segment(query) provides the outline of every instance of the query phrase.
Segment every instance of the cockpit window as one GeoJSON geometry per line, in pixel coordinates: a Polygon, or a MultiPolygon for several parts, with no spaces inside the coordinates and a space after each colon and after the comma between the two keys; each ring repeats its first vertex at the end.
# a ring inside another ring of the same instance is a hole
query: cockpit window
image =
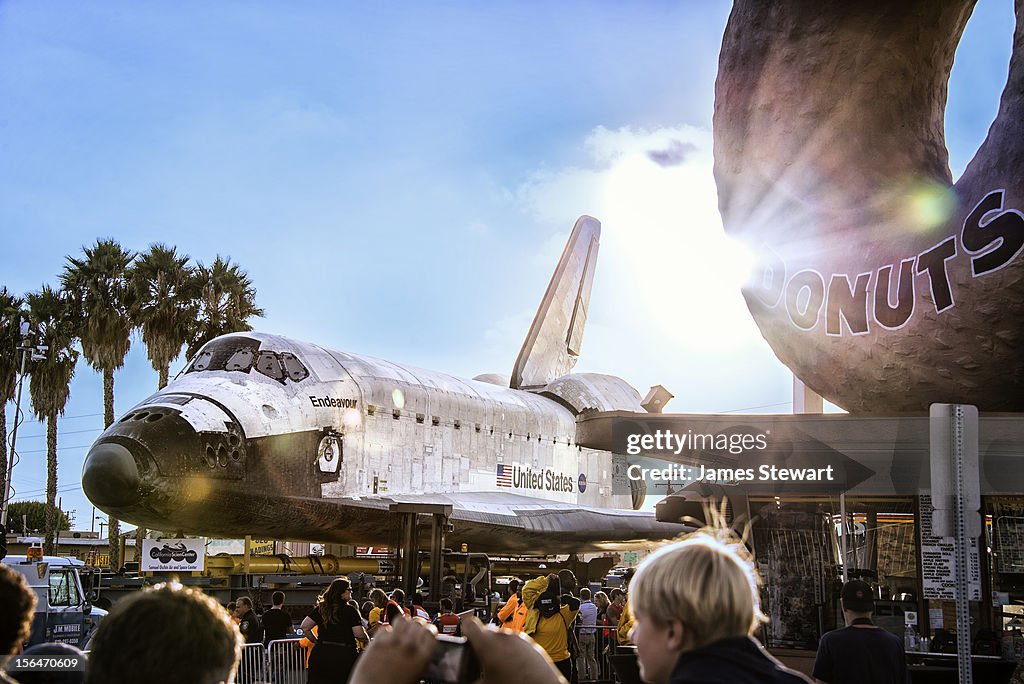
{"type": "Polygon", "coordinates": [[[229,371],[241,371],[246,372],[250,370],[252,366],[255,353],[255,350],[251,348],[244,348],[237,351],[229,357],[226,363],[225,369],[229,371]]]}
{"type": "Polygon", "coordinates": [[[260,346],[260,341],[240,336],[234,337],[217,338],[207,343],[197,355],[186,372],[198,372],[210,370],[223,370],[247,372],[250,368],[252,360],[260,346]]]}
{"type": "Polygon", "coordinates": [[[294,354],[287,352],[282,352],[280,355],[286,374],[293,381],[298,382],[308,377],[309,373],[308,371],[294,354]]]}
{"type": "Polygon", "coordinates": [[[193,363],[192,368],[193,370],[202,371],[208,368],[212,360],[213,356],[211,351],[204,350],[199,353],[193,363]]]}
{"type": "Polygon", "coordinates": [[[268,350],[259,351],[259,355],[256,362],[256,369],[261,373],[275,380],[284,381],[284,372],[280,358],[276,353],[268,350]]]}
{"type": "Polygon", "coordinates": [[[241,336],[213,339],[199,352],[184,372],[187,373],[209,371],[248,372],[254,369],[264,375],[282,383],[288,380],[300,382],[309,376],[309,372],[299,358],[292,352],[277,352],[267,349],[260,349],[260,341],[241,336]]]}

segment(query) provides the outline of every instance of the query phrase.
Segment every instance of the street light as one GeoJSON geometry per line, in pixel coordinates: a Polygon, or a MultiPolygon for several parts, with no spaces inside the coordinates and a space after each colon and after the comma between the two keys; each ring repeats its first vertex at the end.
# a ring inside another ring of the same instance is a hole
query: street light
{"type": "Polygon", "coordinates": [[[31,344],[31,329],[28,321],[23,319],[20,326],[21,344],[16,348],[21,354],[20,370],[17,383],[15,420],[12,429],[4,492],[0,504],[0,529],[5,535],[9,504],[13,494],[12,476],[14,467],[19,459],[16,452],[16,441],[18,428],[23,419],[20,407],[24,380],[27,373],[28,362],[45,358],[45,353],[49,348],[43,345],[35,346],[31,344]]]}

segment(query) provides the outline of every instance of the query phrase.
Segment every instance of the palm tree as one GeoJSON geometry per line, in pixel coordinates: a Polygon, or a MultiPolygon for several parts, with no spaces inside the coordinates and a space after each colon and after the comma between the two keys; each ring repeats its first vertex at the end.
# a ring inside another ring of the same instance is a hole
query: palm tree
{"type": "Polygon", "coordinates": [[[190,358],[207,342],[223,334],[251,330],[252,326],[248,322],[248,318],[263,316],[264,312],[255,303],[256,291],[246,273],[228,259],[217,256],[210,268],[199,262],[194,275],[194,286],[198,296],[198,312],[192,323],[187,354],[190,358]]]}
{"type": "MultiPolygon", "coordinates": [[[[67,263],[61,278],[64,289],[71,295],[79,323],[78,332],[83,354],[90,366],[103,373],[104,395],[104,428],[110,427],[114,420],[114,371],[122,367],[130,346],[132,295],[130,279],[130,267],[135,255],[112,239],[97,240],[93,247],[83,247],[84,258],[67,257],[67,263]]],[[[119,540],[120,534],[119,521],[110,515],[108,531],[110,550],[110,566],[114,571],[120,567],[119,540]]]]}
{"type": "MultiPolygon", "coordinates": [[[[131,281],[134,294],[134,301],[130,314],[135,327],[139,328],[152,366],[158,373],[158,389],[165,387],[168,381],[170,362],[179,355],[188,338],[190,325],[196,318],[197,305],[194,287],[193,269],[188,265],[189,256],[178,256],[175,248],[158,243],[150,245],[149,251],[136,258],[131,271],[131,281]]],[[[135,560],[140,560],[142,545],[146,529],[140,525],[136,530],[135,560]]]]}
{"type": "Polygon", "coordinates": [[[26,296],[31,320],[37,329],[39,343],[48,347],[44,358],[33,362],[29,387],[33,411],[38,418],[46,421],[47,461],[45,549],[46,554],[54,554],[58,527],[58,513],[56,507],[57,477],[57,418],[63,413],[70,394],[70,383],[74,374],[78,353],[74,348],[76,326],[74,321],[72,304],[66,296],[44,284],[40,292],[30,293],[26,296]]]}
{"type": "Polygon", "coordinates": [[[197,306],[193,273],[194,269],[188,266],[189,256],[178,256],[175,248],[158,243],[150,246],[149,251],[141,255],[135,260],[131,272],[131,281],[134,293],[134,300],[130,315],[135,326],[140,329],[152,367],[159,373],[158,390],[167,385],[170,364],[179,354],[188,340],[190,326],[196,319],[197,306]]]}
{"type": "Polygon", "coordinates": [[[6,420],[6,404],[14,397],[17,373],[20,368],[20,355],[17,349],[21,342],[20,325],[21,318],[26,317],[22,309],[23,299],[9,293],[5,286],[0,291],[0,505],[6,496],[6,477],[8,462],[6,420]]]}

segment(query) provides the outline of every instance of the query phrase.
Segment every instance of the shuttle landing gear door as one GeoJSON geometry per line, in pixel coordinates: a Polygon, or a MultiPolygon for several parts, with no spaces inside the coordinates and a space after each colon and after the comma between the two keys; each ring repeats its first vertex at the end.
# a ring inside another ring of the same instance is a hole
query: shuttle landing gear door
{"type": "Polygon", "coordinates": [[[343,454],[342,449],[342,435],[327,430],[319,441],[317,448],[317,466],[321,482],[335,481],[338,477],[343,454]]]}

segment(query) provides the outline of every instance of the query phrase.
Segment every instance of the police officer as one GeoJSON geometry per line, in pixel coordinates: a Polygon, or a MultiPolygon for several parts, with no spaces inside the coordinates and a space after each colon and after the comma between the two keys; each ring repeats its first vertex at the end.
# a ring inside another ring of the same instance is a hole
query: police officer
{"type": "Polygon", "coordinates": [[[250,599],[246,597],[242,597],[236,600],[235,615],[239,621],[239,628],[244,638],[245,643],[258,643],[262,644],[262,626],[258,618],[252,609],[252,603],[250,599]]]}

